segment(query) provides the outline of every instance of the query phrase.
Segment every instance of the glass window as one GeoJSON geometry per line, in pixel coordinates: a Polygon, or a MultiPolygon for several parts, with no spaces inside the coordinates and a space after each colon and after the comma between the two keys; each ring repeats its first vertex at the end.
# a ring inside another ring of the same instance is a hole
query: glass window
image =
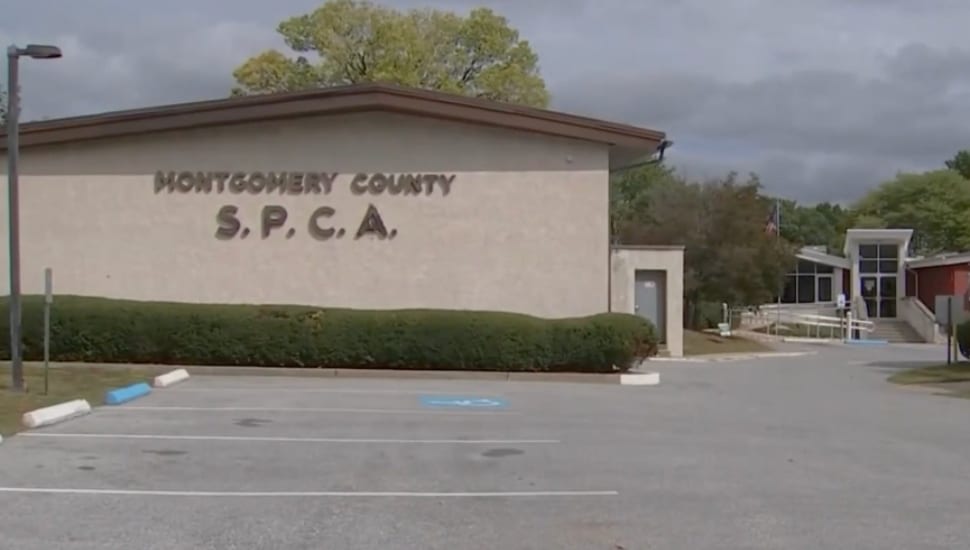
{"type": "Polygon", "coordinates": [[[883,298],[891,298],[895,299],[897,288],[897,281],[895,277],[881,277],[880,282],[879,295],[883,298]]]}
{"type": "Polygon", "coordinates": [[[894,244],[883,244],[879,246],[879,257],[883,259],[893,259],[898,258],[898,246],[894,244]]]}
{"type": "Polygon", "coordinates": [[[885,260],[887,259],[881,259],[879,262],[879,273],[888,273],[893,274],[897,272],[898,266],[897,260],[893,259],[885,260]]]}
{"type": "Polygon", "coordinates": [[[832,277],[820,276],[817,280],[817,297],[819,302],[829,302],[833,301],[833,281],[832,277]]]}
{"type": "Polygon", "coordinates": [[[799,275],[797,278],[797,291],[798,303],[811,303],[815,302],[815,275],[799,275]]]}
{"type": "Polygon", "coordinates": [[[860,260],[859,264],[859,268],[861,273],[877,273],[879,265],[878,267],[879,262],[876,260],[860,260]]]}
{"type": "Polygon", "coordinates": [[[796,292],[797,280],[795,276],[786,276],[785,283],[781,299],[782,303],[796,303],[797,292],[796,292]]]}
{"type": "Polygon", "coordinates": [[[815,273],[816,269],[816,265],[812,262],[804,260],[799,260],[797,264],[796,272],[800,274],[811,274],[815,273]]]}
{"type": "Polygon", "coordinates": [[[870,244],[864,244],[859,246],[859,254],[861,258],[874,259],[878,258],[879,254],[879,249],[878,245],[870,244]]]}
{"type": "Polygon", "coordinates": [[[816,269],[817,273],[832,273],[834,272],[834,268],[830,265],[816,264],[816,269]]]}
{"type": "Polygon", "coordinates": [[[896,318],[896,299],[881,299],[879,305],[879,318],[896,318]]]}

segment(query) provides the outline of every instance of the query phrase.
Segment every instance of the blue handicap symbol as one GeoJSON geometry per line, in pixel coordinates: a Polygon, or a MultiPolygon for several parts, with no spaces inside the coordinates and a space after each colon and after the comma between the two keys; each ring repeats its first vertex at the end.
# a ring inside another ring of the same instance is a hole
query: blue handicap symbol
{"type": "Polygon", "coordinates": [[[431,395],[429,396],[421,396],[420,401],[423,406],[428,407],[472,408],[477,409],[486,409],[505,408],[508,402],[503,398],[475,396],[445,396],[431,395]]]}

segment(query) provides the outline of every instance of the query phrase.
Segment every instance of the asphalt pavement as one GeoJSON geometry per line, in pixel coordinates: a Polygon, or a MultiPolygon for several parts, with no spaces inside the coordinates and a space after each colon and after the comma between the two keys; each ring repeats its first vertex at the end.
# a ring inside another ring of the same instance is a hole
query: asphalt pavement
{"type": "Polygon", "coordinates": [[[970,507],[970,402],[890,385],[884,380],[892,370],[935,359],[939,350],[925,345],[872,348],[817,348],[814,355],[721,363],[659,363],[661,386],[643,387],[577,383],[202,376],[122,406],[98,408],[89,416],[10,438],[0,445],[0,547],[19,549],[315,549],[328,548],[433,549],[819,549],[954,549],[970,540],[967,512],[970,507]]]}

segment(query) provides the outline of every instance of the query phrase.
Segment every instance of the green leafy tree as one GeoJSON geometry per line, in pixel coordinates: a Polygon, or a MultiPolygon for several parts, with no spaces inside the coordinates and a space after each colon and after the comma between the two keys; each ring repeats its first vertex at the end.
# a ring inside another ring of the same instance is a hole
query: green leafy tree
{"type": "Polygon", "coordinates": [[[970,151],[966,150],[961,150],[950,160],[945,161],[945,166],[949,169],[957,172],[965,178],[970,179],[970,151]]]}
{"type": "Polygon", "coordinates": [[[700,329],[719,319],[721,302],[735,306],[770,302],[780,287],[783,278],[793,265],[794,249],[786,240],[766,233],[766,222],[773,202],[760,194],[761,185],[755,175],[740,183],[735,174],[704,183],[687,182],[667,168],[650,166],[613,179],[613,214],[614,240],[622,244],[659,245],[681,244],[685,246],[685,325],[700,329]]]}
{"type": "Polygon", "coordinates": [[[277,28],[287,46],[298,54],[295,58],[276,50],[265,51],[246,61],[233,72],[237,83],[232,95],[276,92],[361,83],[380,82],[441,91],[530,106],[545,107],[550,98],[538,67],[538,56],[506,19],[487,8],[475,8],[465,17],[449,12],[429,9],[401,11],[358,0],[329,0],[310,13],[286,19],[277,28]]]}
{"type": "Polygon", "coordinates": [[[671,167],[658,163],[619,173],[611,178],[611,195],[610,199],[611,233],[614,239],[621,241],[633,238],[629,233],[645,225],[657,225],[658,221],[652,217],[658,215],[650,206],[658,194],[671,187],[677,187],[683,184],[671,167]]]}
{"type": "Polygon", "coordinates": [[[844,232],[850,222],[850,212],[840,205],[827,202],[806,206],[790,200],[781,200],[781,235],[790,242],[801,246],[810,245],[823,245],[831,251],[840,249],[844,238],[844,232]]]}
{"type": "Polygon", "coordinates": [[[873,190],[856,204],[854,210],[854,227],[912,228],[915,234],[914,243],[915,253],[949,252],[970,250],[970,180],[953,170],[947,169],[914,174],[902,173],[873,190]]]}

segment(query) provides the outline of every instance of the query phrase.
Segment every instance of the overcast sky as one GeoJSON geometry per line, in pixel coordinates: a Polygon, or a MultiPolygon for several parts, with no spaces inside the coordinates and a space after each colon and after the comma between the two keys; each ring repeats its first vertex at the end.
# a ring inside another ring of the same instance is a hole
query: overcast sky
{"type": "MultiPolygon", "coordinates": [[[[536,48],[556,109],[665,130],[675,142],[667,157],[691,178],[707,178],[730,170],[759,173],[769,191],[803,201],[849,201],[898,171],[936,168],[959,148],[970,148],[970,0],[443,0],[383,0],[382,4],[400,7],[428,6],[464,11],[475,5],[489,5],[506,16],[536,48]]],[[[25,118],[57,117],[226,96],[233,82],[230,72],[248,56],[270,47],[283,47],[275,28],[279,20],[311,10],[320,0],[35,0],[5,3],[0,25],[2,43],[51,42],[62,46],[66,57],[56,61],[25,61],[21,66],[25,118]]]]}

